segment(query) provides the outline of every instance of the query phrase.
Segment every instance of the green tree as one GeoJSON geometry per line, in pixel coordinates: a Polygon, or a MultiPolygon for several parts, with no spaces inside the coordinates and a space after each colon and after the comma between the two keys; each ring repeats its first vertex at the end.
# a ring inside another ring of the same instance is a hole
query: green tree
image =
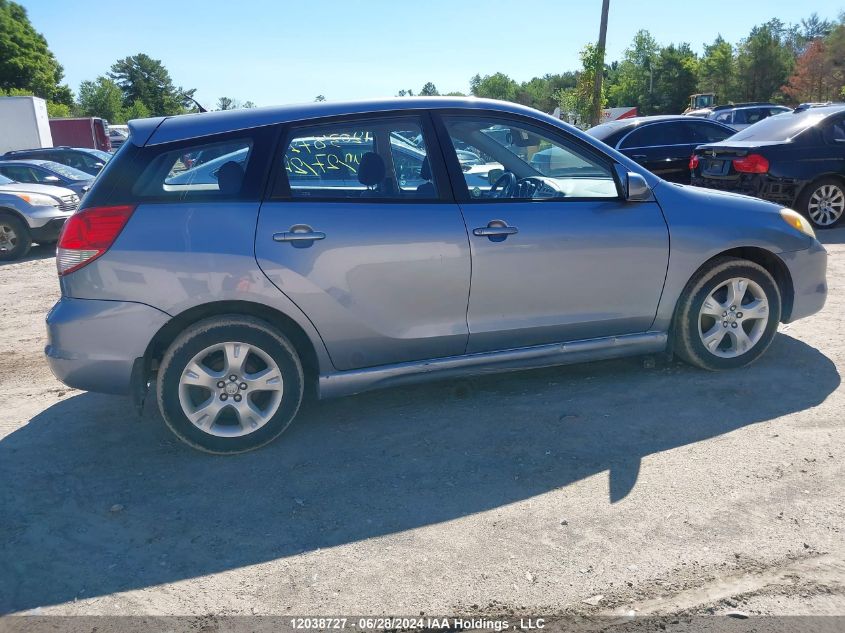
{"type": "Polygon", "coordinates": [[[80,85],[77,108],[79,113],[84,116],[93,116],[103,118],[113,123],[121,123],[125,120],[123,110],[122,93],[119,87],[109,78],[101,76],[93,81],[83,81],[80,85]]]}
{"type": "Polygon", "coordinates": [[[418,94],[421,96],[437,96],[440,94],[437,89],[434,83],[428,81],[422,88],[418,94]]]}
{"type": "Polygon", "coordinates": [[[654,64],[654,76],[652,98],[654,110],[659,113],[673,114],[683,112],[688,104],[690,94],[695,93],[698,82],[698,59],[687,42],[677,45],[672,44],[661,49],[654,64]]]}
{"type": "MultiPolygon", "coordinates": [[[[558,88],[554,94],[555,101],[561,112],[561,117],[575,125],[585,127],[590,124],[592,116],[594,80],[597,72],[601,71],[602,57],[596,44],[589,43],[580,51],[580,56],[582,67],[575,77],[575,85],[558,88]]],[[[604,108],[607,102],[606,85],[603,81],[599,107],[604,108]]]]}
{"type": "Polygon", "coordinates": [[[775,19],[753,28],[748,37],[739,44],[737,59],[737,85],[739,98],[745,101],[766,101],[781,95],[780,88],[785,84],[794,64],[793,52],[787,44],[788,30],[780,20],[775,19]]]}
{"type": "Polygon", "coordinates": [[[153,115],[159,116],[181,114],[189,104],[189,98],[193,96],[195,89],[184,90],[180,87],[175,87],[169,73],[160,60],[156,60],[143,53],[120,59],[112,65],[109,77],[122,89],[124,106],[130,104],[137,100],[144,104],[153,115]]]}
{"type": "Polygon", "coordinates": [[[473,77],[470,82],[471,92],[474,96],[509,101],[515,101],[519,87],[516,81],[501,72],[498,72],[492,75],[486,75],[482,77],[478,74],[473,77]]]}
{"type": "Polygon", "coordinates": [[[63,75],[63,69],[49,49],[45,38],[35,30],[30,22],[25,9],[19,4],[6,0],[0,0],[0,89],[24,89],[41,98],[70,106],[73,102],[72,91],[65,85],[60,85],[63,75]]]}
{"type": "Polygon", "coordinates": [[[245,109],[253,109],[257,107],[257,105],[253,102],[249,100],[247,100],[241,104],[241,107],[245,109]]]}
{"type": "Polygon", "coordinates": [[[146,118],[152,116],[150,111],[142,101],[136,100],[125,109],[124,113],[125,121],[136,119],[146,118]]]}
{"type": "Polygon", "coordinates": [[[614,81],[608,90],[608,97],[610,105],[619,107],[626,106],[637,106],[642,114],[651,114],[654,110],[652,99],[654,65],[659,51],[659,47],[656,41],[647,30],[640,30],[635,36],[631,45],[625,52],[624,58],[618,65],[614,72],[614,81]]]}
{"type": "Polygon", "coordinates": [[[219,98],[216,105],[218,110],[225,110],[238,109],[240,106],[239,102],[231,98],[223,96],[219,98]]]}
{"type": "Polygon", "coordinates": [[[719,101],[726,102],[734,98],[734,85],[736,69],[736,61],[732,45],[726,41],[719,35],[713,43],[704,47],[704,54],[699,65],[699,76],[698,89],[704,92],[712,92],[716,94],[719,101]]]}
{"type": "Polygon", "coordinates": [[[559,91],[575,87],[577,80],[577,73],[572,71],[561,74],[547,74],[541,77],[535,77],[519,85],[516,101],[520,103],[548,113],[552,112],[559,103],[556,95],[559,91]]]}
{"type": "Polygon", "coordinates": [[[320,94],[316,96],[314,100],[316,102],[322,102],[326,100],[325,96],[321,94],[320,94]]]}

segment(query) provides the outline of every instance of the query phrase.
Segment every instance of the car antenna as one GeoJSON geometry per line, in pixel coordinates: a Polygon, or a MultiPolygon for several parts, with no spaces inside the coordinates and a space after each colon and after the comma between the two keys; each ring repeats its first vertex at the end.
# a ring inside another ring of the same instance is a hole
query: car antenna
{"type": "Polygon", "coordinates": [[[195,104],[200,114],[201,113],[206,113],[207,111],[197,100],[190,96],[182,94],[183,98],[190,101],[195,104]]]}

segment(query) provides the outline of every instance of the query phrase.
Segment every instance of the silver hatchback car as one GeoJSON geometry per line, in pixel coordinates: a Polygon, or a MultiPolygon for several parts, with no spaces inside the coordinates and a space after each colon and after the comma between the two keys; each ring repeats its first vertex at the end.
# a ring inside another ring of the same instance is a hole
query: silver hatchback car
{"type": "Polygon", "coordinates": [[[219,454],[255,449],[277,437],[294,419],[306,389],[324,398],[428,379],[670,351],[702,369],[740,368],[758,358],[770,344],[779,325],[820,311],[826,298],[826,254],[805,218],[793,211],[752,198],[666,183],[603,143],[541,112],[508,103],[475,99],[423,98],[347,103],[323,103],[131,121],[131,136],[106,167],[64,229],[56,253],[62,296],[47,316],[49,339],[46,354],[55,376],[74,388],[131,395],[139,405],[154,381],[163,418],[177,436],[196,448],[219,454]],[[536,153],[553,148],[551,161],[532,161],[536,153]],[[470,167],[458,157],[470,154],[478,157],[470,167]]]}

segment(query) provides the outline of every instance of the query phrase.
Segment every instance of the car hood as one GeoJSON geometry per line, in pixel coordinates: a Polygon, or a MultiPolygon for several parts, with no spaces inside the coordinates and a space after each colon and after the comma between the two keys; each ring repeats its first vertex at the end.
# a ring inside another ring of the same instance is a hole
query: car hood
{"type": "Polygon", "coordinates": [[[0,192],[5,193],[38,193],[48,195],[58,199],[66,196],[75,195],[75,192],[67,188],[53,185],[47,185],[23,183],[11,183],[13,184],[0,185],[0,192]]]}

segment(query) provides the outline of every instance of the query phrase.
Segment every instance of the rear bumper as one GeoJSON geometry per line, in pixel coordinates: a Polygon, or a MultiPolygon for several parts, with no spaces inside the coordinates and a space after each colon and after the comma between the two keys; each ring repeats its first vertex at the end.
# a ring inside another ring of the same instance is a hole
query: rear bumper
{"type": "Polygon", "coordinates": [[[779,256],[789,269],[793,285],[794,295],[791,310],[785,315],[784,322],[791,322],[804,317],[809,316],[821,310],[825,303],[827,295],[826,273],[827,269],[827,252],[819,242],[815,241],[811,247],[805,250],[780,253],[779,256]]]}
{"type": "Polygon", "coordinates": [[[171,318],[168,314],[144,304],[128,302],[78,299],[63,297],[52,308],[46,317],[48,338],[45,354],[52,373],[63,383],[76,389],[118,394],[128,394],[132,383],[132,372],[135,360],[143,356],[152,337],[171,318]]]}
{"type": "Polygon", "coordinates": [[[749,195],[789,207],[793,206],[804,182],[795,179],[775,178],[767,174],[741,174],[736,176],[721,178],[709,178],[694,174],[691,179],[691,184],[696,186],[749,195]]]}

